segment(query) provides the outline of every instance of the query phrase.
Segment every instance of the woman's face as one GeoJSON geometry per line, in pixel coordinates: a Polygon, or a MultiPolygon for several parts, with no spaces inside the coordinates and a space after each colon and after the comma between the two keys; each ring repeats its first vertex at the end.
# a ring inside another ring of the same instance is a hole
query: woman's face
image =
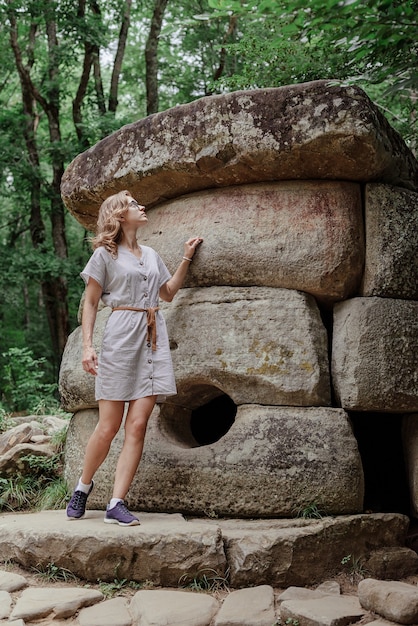
{"type": "Polygon", "coordinates": [[[129,202],[128,207],[121,221],[127,225],[131,225],[137,227],[147,223],[148,219],[145,212],[145,207],[141,205],[135,200],[132,198],[129,202]]]}

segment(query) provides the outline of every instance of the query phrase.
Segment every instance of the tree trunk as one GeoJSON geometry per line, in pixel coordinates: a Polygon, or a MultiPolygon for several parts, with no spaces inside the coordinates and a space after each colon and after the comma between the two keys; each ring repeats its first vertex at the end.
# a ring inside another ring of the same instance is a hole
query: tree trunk
{"type": "MultiPolygon", "coordinates": [[[[25,135],[26,147],[33,174],[31,197],[30,231],[32,244],[40,253],[47,253],[44,247],[46,233],[41,211],[41,186],[40,163],[36,139],[36,130],[38,123],[38,116],[36,110],[36,101],[41,105],[48,117],[52,160],[53,174],[50,192],[52,236],[55,254],[62,259],[67,258],[67,248],[65,234],[64,210],[60,196],[60,184],[64,166],[60,152],[61,137],[59,123],[59,109],[58,64],[56,60],[57,45],[56,26],[53,21],[47,21],[47,27],[49,58],[49,68],[48,99],[44,98],[36,88],[31,79],[30,72],[33,62],[31,52],[37,26],[32,25],[30,30],[28,64],[24,65],[21,51],[18,41],[16,16],[10,11],[10,40],[20,80],[23,106],[26,120],[25,135]]],[[[62,276],[52,276],[41,281],[41,287],[44,298],[55,363],[56,373],[69,332],[69,323],[66,279],[62,276]]]]}
{"type": "Polygon", "coordinates": [[[155,0],[153,15],[151,21],[150,29],[146,44],[145,52],[146,70],[146,84],[147,106],[147,115],[158,112],[159,105],[158,86],[158,48],[159,38],[162,26],[164,15],[168,0],[155,0]]]}
{"type": "Polygon", "coordinates": [[[125,5],[124,12],[119,33],[118,46],[114,62],[111,80],[109,99],[109,106],[108,108],[110,112],[115,113],[118,105],[118,89],[119,81],[126,44],[127,37],[130,21],[130,15],[132,0],[126,0],[125,5]]]}

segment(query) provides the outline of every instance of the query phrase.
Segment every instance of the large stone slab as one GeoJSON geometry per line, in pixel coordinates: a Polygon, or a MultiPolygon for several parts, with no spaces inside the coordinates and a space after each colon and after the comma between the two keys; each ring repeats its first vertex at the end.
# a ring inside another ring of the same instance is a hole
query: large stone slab
{"type": "Polygon", "coordinates": [[[376,296],[405,299],[418,300],[418,264],[417,243],[418,221],[418,193],[392,186],[376,184],[368,184],[365,190],[365,224],[367,240],[363,286],[360,293],[365,296],[376,296]]]}
{"type": "Polygon", "coordinates": [[[192,578],[197,577],[202,570],[209,569],[225,576],[226,563],[220,529],[204,522],[188,523],[180,516],[140,514],[141,526],[123,528],[103,523],[104,512],[88,511],[84,520],[68,521],[64,511],[48,511],[34,514],[0,515],[0,554],[4,560],[10,559],[28,568],[35,567],[42,568],[52,564],[64,568],[83,579],[91,582],[122,580],[150,581],[157,585],[177,587],[181,577],[186,574],[192,578]]]}
{"type": "Polygon", "coordinates": [[[296,406],[330,405],[329,371],[326,332],[315,301],[311,296],[292,290],[257,287],[240,288],[210,287],[199,289],[182,289],[171,304],[162,304],[169,334],[178,393],[169,403],[191,408],[204,404],[201,399],[204,387],[206,399],[225,393],[238,405],[249,403],[296,406]]]}
{"type": "MultiPolygon", "coordinates": [[[[223,437],[209,445],[198,446],[190,431],[190,416],[172,406],[167,416],[164,408],[155,411],[149,423],[142,460],[128,495],[131,507],[154,511],[182,511],[189,514],[249,517],[291,517],[313,504],[327,513],[342,514],[362,511],[364,486],[361,460],[348,417],[343,410],[322,407],[307,408],[247,405],[239,407],[233,424],[223,437]]],[[[70,484],[74,483],[80,474],[85,444],[96,423],[83,411],[73,417],[67,437],[65,460],[65,475],[70,484]]],[[[89,499],[91,507],[104,507],[111,493],[114,469],[122,441],[121,433],[114,442],[108,457],[96,475],[96,486],[89,499]]]]}
{"type": "MultiPolygon", "coordinates": [[[[341,560],[350,553],[361,559],[370,549],[404,545],[409,522],[408,517],[397,514],[365,514],[349,516],[325,517],[318,519],[270,519],[260,520],[228,519],[185,519],[180,515],[162,515],[139,513],[141,525],[129,528],[114,527],[103,523],[103,512],[89,510],[81,521],[66,521],[64,511],[48,511],[26,514],[0,514],[0,554],[2,560],[12,559],[26,568],[63,567],[92,582],[122,580],[144,582],[177,587],[190,581],[202,581],[206,576],[206,582],[228,580],[230,587],[235,589],[267,584],[276,587],[286,587],[291,585],[308,586],[327,580],[334,574],[344,570],[341,560]],[[214,545],[219,556],[214,557],[214,545]]],[[[317,592],[323,589],[330,595],[336,592],[320,586],[317,592]]]]}
{"type": "Polygon", "coordinates": [[[343,408],[360,411],[373,411],[397,413],[418,411],[418,302],[384,298],[371,297],[367,298],[355,298],[334,306],[334,324],[332,354],[332,374],[334,389],[343,408]]]}
{"type": "Polygon", "coordinates": [[[409,520],[406,516],[395,514],[364,514],[351,516],[323,517],[322,519],[264,520],[217,520],[212,523],[220,527],[223,536],[230,575],[231,586],[237,588],[265,584],[269,584],[275,587],[308,586],[326,580],[332,575],[343,571],[342,558],[351,554],[360,559],[371,550],[389,546],[404,546],[409,520]]]}
{"type": "Polygon", "coordinates": [[[151,205],[201,189],[277,180],[325,179],[359,181],[378,181],[418,189],[418,166],[413,154],[362,90],[353,86],[345,87],[326,80],[277,88],[243,91],[208,97],[152,115],[123,127],[74,159],[62,177],[62,194],[65,204],[80,222],[90,230],[94,227],[99,205],[109,194],[128,188],[144,205],[151,205]]]}
{"type": "MultiPolygon", "coordinates": [[[[169,399],[171,404],[193,408],[223,394],[228,394],[236,404],[253,403],[306,406],[330,405],[330,390],[327,335],[314,297],[292,290],[257,287],[237,288],[213,287],[199,289],[182,289],[171,304],[161,303],[161,309],[166,319],[178,391],[178,396],[169,399]]],[[[81,367],[82,349],[81,327],[70,335],[63,355],[60,373],[60,390],[62,403],[66,410],[73,412],[98,405],[94,399],[94,377],[85,373],[81,367]]],[[[107,307],[99,313],[94,335],[94,343],[99,351],[104,327],[111,310],[107,307]]]]}
{"type": "Polygon", "coordinates": [[[225,285],[238,286],[255,285],[295,289],[310,293],[319,299],[328,301],[344,299],[357,290],[362,275],[364,258],[363,219],[359,185],[345,182],[309,181],[287,181],[287,182],[244,185],[198,192],[161,204],[149,212],[149,225],[140,232],[141,242],[158,250],[172,273],[177,269],[185,233],[200,233],[205,240],[189,269],[185,286],[202,286],[225,285]]]}

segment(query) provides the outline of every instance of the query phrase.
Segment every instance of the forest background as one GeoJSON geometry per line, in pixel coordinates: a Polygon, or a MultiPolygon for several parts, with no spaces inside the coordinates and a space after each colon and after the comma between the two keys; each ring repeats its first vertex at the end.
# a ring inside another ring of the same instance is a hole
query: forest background
{"type": "Polygon", "coordinates": [[[417,101],[418,91],[417,45],[418,1],[374,0],[247,1],[217,0],[0,0],[0,268],[2,297],[0,301],[0,412],[45,410],[45,402],[58,406],[57,381],[60,362],[68,335],[77,325],[77,312],[83,287],[79,274],[91,253],[89,235],[64,207],[60,195],[60,181],[65,168],[75,156],[121,126],[157,112],[208,95],[240,89],[275,87],[319,79],[327,79],[362,86],[415,153],[418,145],[417,101]]]}

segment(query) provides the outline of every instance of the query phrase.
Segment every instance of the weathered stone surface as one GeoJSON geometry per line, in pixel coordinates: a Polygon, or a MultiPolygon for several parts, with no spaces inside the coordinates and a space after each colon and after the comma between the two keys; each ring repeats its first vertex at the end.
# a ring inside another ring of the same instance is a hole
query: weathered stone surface
{"type": "Polygon", "coordinates": [[[0,590],[0,619],[7,618],[9,617],[11,609],[12,603],[12,599],[11,594],[4,590],[0,590]]]}
{"type": "Polygon", "coordinates": [[[320,591],[316,589],[311,589],[303,587],[289,586],[286,590],[279,594],[277,598],[278,602],[291,601],[298,601],[315,599],[323,597],[330,594],[320,591]]]}
{"type": "Polygon", "coordinates": [[[214,598],[207,595],[179,591],[153,590],[143,590],[136,593],[130,604],[130,610],[134,618],[143,626],[161,626],[165,625],[176,626],[209,626],[219,607],[218,601],[214,598]]]}
{"type": "Polygon", "coordinates": [[[132,618],[127,607],[128,607],[128,600],[124,598],[114,598],[81,610],[78,617],[79,626],[131,626],[132,622],[132,618]]]}
{"type": "Polygon", "coordinates": [[[12,592],[22,589],[27,586],[27,581],[25,577],[10,572],[5,570],[0,570],[0,589],[5,591],[12,592]]]}
{"type": "Polygon", "coordinates": [[[321,592],[326,594],[329,595],[340,595],[341,593],[341,588],[338,582],[337,581],[329,580],[330,581],[325,581],[319,585],[316,589],[317,592],[321,592]]]}
{"type": "Polygon", "coordinates": [[[364,608],[380,615],[389,620],[402,624],[416,624],[418,621],[418,588],[414,585],[396,581],[378,581],[370,578],[360,581],[358,588],[358,596],[361,604],[364,608]]]}
{"type": "Polygon", "coordinates": [[[355,298],[335,305],[332,356],[332,375],[335,392],[343,408],[361,411],[375,411],[399,413],[418,411],[418,302],[372,297],[367,298],[355,298]]]}
{"type": "MultiPolygon", "coordinates": [[[[128,496],[131,508],[141,507],[150,511],[181,511],[193,515],[211,514],[244,517],[290,517],[314,502],[323,510],[329,513],[341,514],[361,511],[363,504],[363,476],[361,460],[348,417],[343,410],[323,407],[309,408],[245,405],[238,407],[234,423],[225,435],[215,443],[198,447],[190,430],[190,415],[174,407],[167,413],[155,411],[149,422],[143,457],[128,496]]],[[[95,425],[93,412],[82,411],[73,417],[67,437],[65,460],[65,475],[69,484],[74,484],[79,476],[86,442],[95,425]]],[[[96,486],[89,499],[90,507],[104,507],[111,493],[114,467],[122,442],[121,432],[113,443],[109,456],[96,475],[96,486]]]]}
{"type": "Polygon", "coordinates": [[[31,439],[34,434],[34,430],[30,424],[22,424],[14,427],[0,435],[0,455],[3,455],[15,446],[19,444],[30,442],[31,439]]]}
{"type": "Polygon", "coordinates": [[[358,621],[364,616],[365,612],[360,605],[357,597],[343,596],[328,596],[321,599],[317,599],[297,601],[286,601],[281,604],[280,611],[281,623],[295,623],[296,619],[300,626],[313,626],[314,624],[318,626],[344,626],[358,621]]]}
{"type": "Polygon", "coordinates": [[[353,553],[359,556],[368,553],[371,549],[386,546],[404,546],[409,521],[406,516],[395,514],[366,514],[353,516],[326,517],[320,520],[295,519],[291,520],[218,520],[214,523],[220,527],[224,540],[232,587],[239,588],[253,585],[268,584],[279,587],[298,586],[308,586],[327,579],[331,575],[342,571],[341,556],[353,553]]]}
{"type": "MultiPolygon", "coordinates": [[[[123,529],[103,524],[103,512],[87,511],[86,517],[81,521],[65,522],[65,511],[50,511],[41,513],[0,515],[0,559],[13,559],[25,567],[46,567],[53,563],[77,573],[82,579],[115,581],[115,577],[157,584],[172,579],[172,587],[203,576],[225,578],[231,572],[229,582],[231,589],[269,584],[282,588],[288,585],[311,585],[341,571],[341,554],[347,554],[352,549],[360,556],[369,551],[370,547],[404,545],[409,520],[406,516],[391,514],[376,514],[327,518],[320,520],[295,519],[279,520],[186,520],[179,515],[160,515],[140,513],[141,527],[123,529]],[[221,533],[223,541],[221,545],[223,564],[216,570],[215,559],[208,558],[208,526],[215,533],[221,533]],[[123,562],[133,543],[144,545],[144,551],[137,550],[131,559],[136,565],[130,568],[123,562]],[[167,555],[167,566],[171,571],[175,553],[177,562],[177,576],[160,576],[160,569],[165,567],[164,555],[167,555]],[[138,561],[143,561],[143,570],[139,571],[138,561]],[[149,547],[145,546],[144,535],[148,537],[149,547]],[[185,529],[179,538],[179,525],[185,529]],[[80,556],[82,549],[86,554],[83,561],[80,556]],[[190,543],[187,539],[189,532],[192,538],[190,543]]],[[[336,595],[336,589],[327,589],[326,595],[336,595]]],[[[318,594],[322,585],[310,593],[318,594]]],[[[60,600],[59,596],[52,595],[51,599],[60,600]]]]}
{"type": "Polygon", "coordinates": [[[140,232],[141,242],[158,250],[173,274],[178,265],[185,233],[199,233],[205,238],[189,269],[185,286],[194,287],[221,285],[282,287],[310,293],[319,299],[328,301],[344,299],[357,290],[362,276],[364,255],[363,220],[359,185],[345,182],[306,181],[288,181],[278,183],[243,185],[195,193],[162,204],[149,212],[149,226],[140,232]]]}
{"type": "Polygon", "coordinates": [[[365,198],[365,224],[367,241],[363,284],[360,293],[365,296],[375,296],[404,299],[418,300],[418,266],[417,243],[418,221],[418,193],[387,185],[372,184],[366,185],[365,198]]]}
{"type": "Polygon", "coordinates": [[[374,578],[392,580],[406,578],[414,575],[418,573],[418,555],[415,551],[405,547],[390,547],[376,550],[367,555],[364,560],[363,564],[365,571],[374,578]]]}
{"type": "Polygon", "coordinates": [[[80,608],[92,605],[103,599],[103,595],[99,591],[82,588],[35,588],[25,589],[16,604],[10,616],[10,619],[22,619],[26,621],[33,621],[47,616],[52,613],[54,619],[58,618],[67,618],[73,616],[80,608]]]}
{"type": "Polygon", "coordinates": [[[335,85],[326,80],[277,88],[243,91],[208,97],[152,115],[120,129],[79,156],[69,165],[62,179],[62,196],[68,208],[85,227],[93,229],[99,205],[107,195],[128,187],[145,205],[153,205],[197,190],[266,181],[300,179],[324,179],[358,181],[379,181],[414,189],[418,188],[417,162],[403,141],[360,88],[335,85]]]}
{"type": "Polygon", "coordinates": [[[30,469],[29,462],[24,458],[31,455],[48,458],[54,455],[55,452],[49,444],[41,444],[23,443],[14,446],[6,453],[0,456],[0,476],[8,476],[17,472],[24,473],[30,469]]]}
{"type": "Polygon", "coordinates": [[[45,566],[51,563],[64,568],[86,580],[92,581],[122,579],[142,581],[149,580],[156,584],[176,587],[182,575],[195,576],[204,569],[210,569],[224,576],[226,564],[220,529],[204,522],[188,523],[180,516],[140,514],[141,526],[124,528],[122,534],[120,527],[103,523],[103,512],[89,510],[82,521],[66,521],[65,511],[50,511],[32,514],[30,528],[25,514],[0,516],[0,553],[3,559],[11,559],[27,568],[45,566]]]}
{"type": "MultiPolygon", "coordinates": [[[[59,377],[59,390],[61,398],[61,404],[65,410],[73,412],[86,408],[97,406],[94,389],[95,381],[94,377],[83,370],[82,365],[82,335],[80,326],[71,333],[67,340],[61,363],[59,377]]],[[[93,343],[99,355],[102,339],[105,326],[111,313],[110,307],[105,307],[98,312],[94,329],[93,338],[93,343]]]]}
{"type": "MultiPolygon", "coordinates": [[[[408,476],[411,512],[412,516],[418,519],[418,413],[403,416],[402,431],[402,435],[405,460],[408,476]]],[[[418,546],[418,541],[416,545],[418,546]]]]}
{"type": "Polygon", "coordinates": [[[326,332],[315,301],[311,296],[291,290],[256,287],[241,288],[211,287],[200,289],[183,289],[172,303],[162,305],[168,328],[179,395],[169,400],[171,404],[192,408],[203,405],[202,392],[207,402],[223,393],[228,394],[237,405],[250,403],[295,406],[329,405],[330,395],[326,332]]]}
{"type": "Polygon", "coordinates": [[[263,585],[249,589],[233,591],[225,599],[215,619],[214,626],[272,626],[275,620],[274,601],[274,592],[272,587],[268,585],[263,585]]]}

